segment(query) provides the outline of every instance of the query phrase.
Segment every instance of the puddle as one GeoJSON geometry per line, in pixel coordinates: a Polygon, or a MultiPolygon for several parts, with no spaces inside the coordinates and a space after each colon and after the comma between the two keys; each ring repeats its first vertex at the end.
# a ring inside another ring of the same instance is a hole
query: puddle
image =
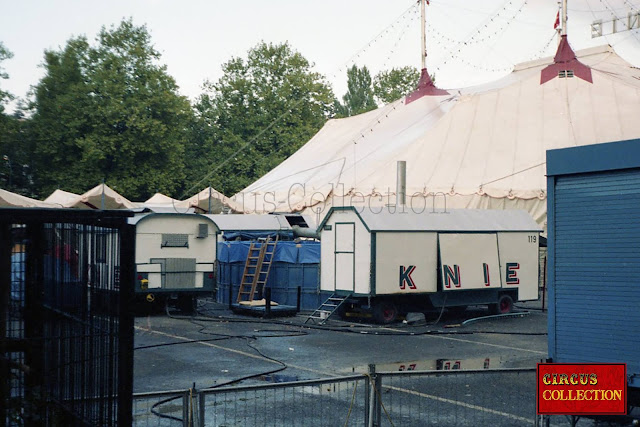
{"type": "MultiPolygon", "coordinates": [[[[457,370],[472,370],[495,369],[503,366],[503,362],[501,357],[485,357],[487,358],[445,359],[436,359],[412,361],[384,363],[373,364],[376,371],[381,372],[412,371],[457,370]]],[[[347,372],[356,373],[363,373],[369,371],[369,365],[358,365],[353,367],[347,372]]]]}

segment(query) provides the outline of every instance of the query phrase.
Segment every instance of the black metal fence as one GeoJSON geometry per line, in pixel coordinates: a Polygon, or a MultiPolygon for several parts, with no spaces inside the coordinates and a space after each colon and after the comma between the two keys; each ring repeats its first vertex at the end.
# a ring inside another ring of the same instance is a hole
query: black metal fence
{"type": "Polygon", "coordinates": [[[489,426],[532,426],[538,423],[535,407],[535,369],[500,369],[476,371],[417,371],[369,373],[328,379],[199,390],[189,390],[159,393],[134,394],[134,426],[304,426],[489,426]]]}
{"type": "Polygon", "coordinates": [[[3,380],[1,392],[3,404],[0,418],[8,425],[131,425],[133,375],[133,299],[135,232],[127,223],[130,212],[64,210],[60,209],[0,209],[0,350],[0,376],[3,380]]]}

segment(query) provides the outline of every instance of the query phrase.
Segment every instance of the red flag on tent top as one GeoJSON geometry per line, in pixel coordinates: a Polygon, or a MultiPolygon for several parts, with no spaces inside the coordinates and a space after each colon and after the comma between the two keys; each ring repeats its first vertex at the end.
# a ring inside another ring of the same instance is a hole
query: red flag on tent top
{"type": "Polygon", "coordinates": [[[559,12],[558,10],[556,18],[553,29],[558,29],[556,28],[560,25],[560,21],[559,12]]]}

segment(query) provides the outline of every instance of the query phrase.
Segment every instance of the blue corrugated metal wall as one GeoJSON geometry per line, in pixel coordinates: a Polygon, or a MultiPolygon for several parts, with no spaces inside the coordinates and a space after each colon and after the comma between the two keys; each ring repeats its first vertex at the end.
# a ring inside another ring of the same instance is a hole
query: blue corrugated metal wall
{"type": "MultiPolygon", "coordinates": [[[[301,286],[301,310],[313,310],[317,308],[329,297],[330,293],[320,292],[320,275],[319,242],[307,242],[297,245],[292,242],[279,242],[276,252],[276,259],[271,268],[267,284],[271,289],[272,300],[283,305],[297,306],[297,288],[301,286]]],[[[218,289],[216,295],[217,302],[228,303],[230,287],[232,302],[235,303],[239,286],[244,268],[246,256],[250,242],[236,241],[219,243],[219,251],[222,255],[218,261],[218,289]],[[226,256],[220,249],[225,249],[230,253],[226,256]],[[220,246],[226,245],[227,249],[220,246]]]]}
{"type": "MultiPolygon", "coordinates": [[[[626,362],[629,375],[640,375],[640,169],[622,170],[560,176],[550,179],[549,231],[551,268],[553,307],[550,311],[550,354],[556,362],[626,362]]],[[[640,376],[631,382],[640,387],[640,376]]]]}

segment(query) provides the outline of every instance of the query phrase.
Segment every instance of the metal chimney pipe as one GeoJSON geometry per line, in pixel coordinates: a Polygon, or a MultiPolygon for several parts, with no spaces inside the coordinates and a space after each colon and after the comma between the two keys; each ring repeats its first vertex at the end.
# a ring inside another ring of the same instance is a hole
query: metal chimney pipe
{"type": "Polygon", "coordinates": [[[397,161],[397,176],[396,199],[396,206],[406,205],[406,161],[397,161]]]}

